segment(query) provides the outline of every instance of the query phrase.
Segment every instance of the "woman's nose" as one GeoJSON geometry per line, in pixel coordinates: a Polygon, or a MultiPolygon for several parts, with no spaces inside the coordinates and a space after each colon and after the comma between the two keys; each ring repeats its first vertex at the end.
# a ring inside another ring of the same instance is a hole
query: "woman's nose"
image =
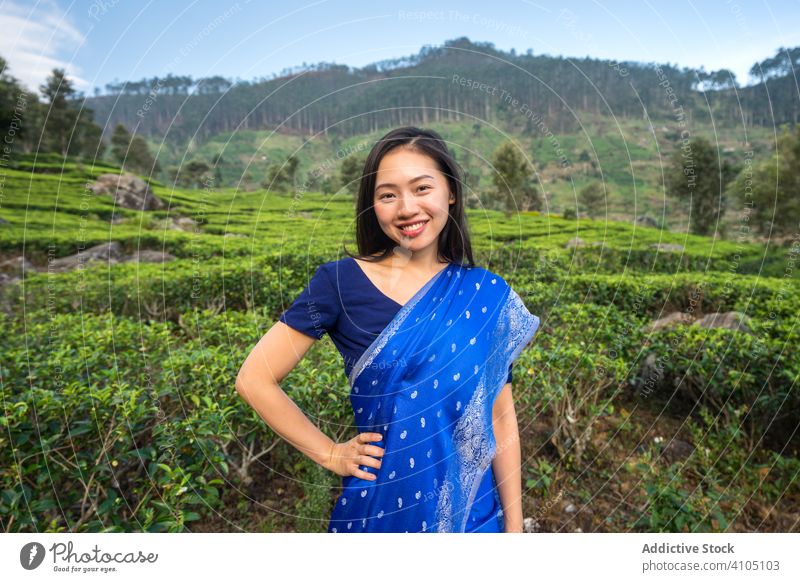
{"type": "Polygon", "coordinates": [[[411,215],[415,214],[417,209],[417,201],[415,196],[408,194],[401,197],[400,210],[402,214],[411,215]]]}

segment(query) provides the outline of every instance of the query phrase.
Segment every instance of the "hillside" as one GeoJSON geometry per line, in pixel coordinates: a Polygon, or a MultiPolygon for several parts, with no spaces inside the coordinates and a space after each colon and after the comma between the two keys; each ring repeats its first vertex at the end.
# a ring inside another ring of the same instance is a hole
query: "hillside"
{"type": "MultiPolygon", "coordinates": [[[[7,171],[0,243],[0,303],[4,334],[0,368],[6,412],[0,442],[0,525],[7,531],[323,531],[337,490],[337,480],[281,440],[236,393],[233,382],[245,355],[303,288],[319,263],[339,258],[343,242],[353,251],[353,200],[313,192],[282,195],[261,190],[175,190],[153,182],[153,192],[167,206],[148,212],[115,208],[111,196],[86,191],[99,175],[116,169],[68,164],[58,167],[7,171]],[[94,246],[98,259],[77,267],[68,256],[94,246]]],[[[793,250],[722,241],[608,221],[566,220],[560,215],[525,213],[507,219],[497,212],[472,209],[467,212],[478,264],[503,275],[542,322],[540,332],[514,364],[514,392],[523,447],[524,509],[529,531],[684,532],[796,531],[800,519],[797,360],[799,293],[793,250]]],[[[316,345],[284,381],[288,393],[325,433],[344,439],[354,430],[341,358],[327,336],[316,345]]]]}
{"type": "MultiPolygon", "coordinates": [[[[437,131],[449,142],[457,159],[464,169],[474,208],[480,207],[479,199],[492,187],[492,154],[497,146],[509,138],[515,139],[532,164],[547,201],[545,212],[560,214],[568,207],[576,205],[577,192],[589,182],[602,181],[606,186],[607,206],[603,215],[612,220],[630,221],[637,216],[649,215],[668,228],[680,231],[686,228],[686,209],[666,196],[662,182],[664,172],[669,171],[670,157],[680,146],[680,132],[672,121],[655,125],[645,120],[592,117],[580,132],[563,134],[524,133],[504,134],[484,124],[473,122],[450,122],[430,123],[426,126],[437,131]]],[[[312,138],[264,130],[218,134],[204,143],[195,143],[186,151],[162,149],[159,158],[164,166],[177,166],[191,159],[214,160],[218,158],[222,184],[252,190],[265,179],[271,164],[283,164],[288,157],[295,156],[299,159],[297,186],[299,190],[315,190],[315,186],[306,184],[312,171],[324,178],[337,178],[343,156],[354,154],[364,156],[368,147],[384,134],[383,130],[342,139],[321,135],[312,138]]],[[[774,146],[774,132],[766,128],[741,129],[697,124],[692,135],[708,137],[718,143],[722,158],[741,165],[747,151],[752,151],[757,160],[766,157],[774,146]]],[[[737,218],[734,211],[722,224],[733,224],[737,218]]],[[[159,145],[153,142],[151,146],[154,152],[159,145]]],[[[341,192],[324,192],[341,196],[341,192]]]]}
{"type": "MultiPolygon", "coordinates": [[[[688,209],[666,198],[662,182],[671,157],[687,136],[708,138],[717,147],[722,158],[741,168],[749,151],[757,162],[769,157],[782,125],[800,121],[800,107],[793,78],[795,63],[783,62],[798,50],[778,51],[775,57],[753,65],[752,74],[761,75],[762,82],[744,87],[727,70],[707,71],[662,64],[504,52],[489,44],[458,37],[438,47],[425,46],[419,53],[356,68],[325,63],[294,68],[268,79],[233,82],[217,77],[196,80],[175,75],[107,86],[109,94],[85,100],[107,133],[120,122],[146,138],[163,171],[157,178],[170,181],[177,169],[196,159],[213,167],[219,185],[252,190],[265,180],[270,166],[283,164],[291,155],[300,161],[295,188],[316,191],[320,184],[304,187],[313,171],[335,179],[345,156],[361,153],[392,126],[415,125],[435,128],[450,142],[467,174],[475,209],[485,203],[493,171],[490,163],[496,146],[513,138],[532,164],[546,198],[545,211],[557,214],[577,205],[577,194],[588,182],[603,181],[607,197],[606,218],[629,221],[645,214],[661,225],[679,231],[686,230],[688,209]]],[[[739,216],[734,208],[722,221],[722,228],[735,228],[739,216]]],[[[334,182],[326,183],[325,193],[335,194],[334,182]]]]}
{"type": "Polygon", "coordinates": [[[203,142],[220,133],[269,129],[306,136],[321,134],[349,137],[399,125],[425,125],[436,122],[474,120],[525,127],[530,133],[536,121],[531,114],[540,115],[555,134],[580,132],[584,115],[628,120],[646,117],[659,122],[674,119],[679,108],[690,123],[771,127],[800,121],[800,114],[793,77],[794,63],[785,64],[782,52],[752,68],[763,77],[763,83],[743,87],[727,70],[709,72],[662,63],[616,62],[609,60],[502,52],[489,43],[474,42],[464,37],[448,41],[439,47],[425,46],[419,53],[356,68],[327,63],[299,67],[271,79],[232,82],[218,77],[197,80],[175,75],[107,86],[108,95],[89,98],[85,102],[108,132],[118,122],[130,127],[138,126],[141,134],[174,143],[203,142]]]}

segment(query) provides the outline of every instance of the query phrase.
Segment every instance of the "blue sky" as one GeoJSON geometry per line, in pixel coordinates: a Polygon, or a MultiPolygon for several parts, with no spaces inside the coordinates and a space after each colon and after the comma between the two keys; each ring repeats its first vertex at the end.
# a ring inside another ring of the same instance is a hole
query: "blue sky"
{"type": "Polygon", "coordinates": [[[307,2],[271,2],[254,0],[214,1],[50,0],[40,1],[0,0],[0,55],[9,61],[10,73],[30,88],[37,88],[53,67],[65,68],[78,89],[92,95],[93,89],[115,80],[134,80],[170,73],[200,77],[212,75],[245,79],[269,76],[291,66],[322,61],[359,66],[375,61],[417,53],[423,45],[436,45],[464,35],[477,42],[493,42],[498,49],[575,57],[589,56],[622,60],[669,63],[712,70],[725,67],[734,71],[740,83],[748,83],[747,69],[755,62],[772,55],[779,46],[800,46],[800,5],[799,1],[694,0],[624,2],[496,0],[472,1],[413,0],[401,2],[322,0],[307,2]]]}

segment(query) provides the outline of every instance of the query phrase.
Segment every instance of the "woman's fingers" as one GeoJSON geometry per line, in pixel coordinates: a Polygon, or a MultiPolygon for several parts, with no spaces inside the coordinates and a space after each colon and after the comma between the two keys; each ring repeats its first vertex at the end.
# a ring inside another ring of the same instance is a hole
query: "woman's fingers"
{"type": "Polygon", "coordinates": [[[371,473],[369,473],[360,469],[355,469],[352,474],[356,477],[366,480],[373,481],[377,479],[377,476],[371,473]]]}
{"type": "Polygon", "coordinates": [[[377,468],[379,469],[381,466],[381,461],[372,457],[364,455],[360,455],[358,459],[361,465],[377,468]]]}
{"type": "Polygon", "coordinates": [[[359,466],[372,467],[378,469],[382,466],[380,458],[384,456],[384,448],[365,443],[380,441],[383,436],[379,433],[373,433],[363,432],[347,443],[335,444],[332,450],[332,458],[338,459],[336,465],[342,469],[333,469],[339,474],[349,474],[367,480],[374,480],[378,477],[372,473],[361,470],[359,466]]]}
{"type": "Polygon", "coordinates": [[[351,471],[352,475],[362,479],[373,481],[377,479],[376,475],[360,469],[361,466],[370,467],[380,469],[381,465],[381,460],[373,457],[383,457],[384,453],[384,449],[378,446],[370,445],[365,443],[373,442],[382,440],[382,435],[379,433],[368,433],[359,433],[356,438],[355,453],[352,458],[356,465],[351,471]]]}
{"type": "Polygon", "coordinates": [[[374,456],[379,457],[383,457],[384,453],[384,449],[380,447],[372,445],[364,445],[362,448],[362,454],[374,456]]]}

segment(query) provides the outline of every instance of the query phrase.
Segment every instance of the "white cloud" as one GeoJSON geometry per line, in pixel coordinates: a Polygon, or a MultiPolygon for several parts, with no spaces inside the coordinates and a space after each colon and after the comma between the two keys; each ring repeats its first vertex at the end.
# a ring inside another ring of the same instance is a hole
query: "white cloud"
{"type": "Polygon", "coordinates": [[[51,73],[53,68],[65,69],[68,77],[76,89],[86,91],[91,87],[91,83],[80,76],[80,69],[68,61],[74,55],[77,48],[85,42],[85,37],[71,21],[68,16],[53,0],[46,0],[32,5],[19,2],[0,2],[0,54],[8,63],[8,73],[18,79],[30,90],[37,93],[39,87],[51,73]]]}

